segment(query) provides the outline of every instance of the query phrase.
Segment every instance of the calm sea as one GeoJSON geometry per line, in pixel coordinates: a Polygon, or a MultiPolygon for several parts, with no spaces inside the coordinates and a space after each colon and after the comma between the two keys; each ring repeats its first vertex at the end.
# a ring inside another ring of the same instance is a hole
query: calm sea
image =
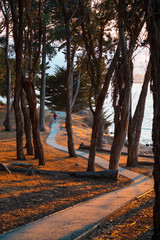
{"type": "MultiPolygon", "coordinates": [[[[144,119],[143,119],[141,135],[140,139],[140,143],[149,144],[147,143],[151,144],[152,142],[152,136],[151,138],[152,133],[152,129],[153,111],[153,101],[152,94],[150,91],[150,86],[148,89],[148,93],[147,95],[145,108],[144,119]]],[[[132,93],[133,100],[132,107],[133,111],[135,110],[136,106],[142,86],[142,83],[135,83],[133,84],[132,93]]],[[[112,114],[112,116],[108,119],[112,121],[113,121],[113,110],[111,102],[111,90],[109,94],[109,95],[105,102],[105,109],[107,112],[106,116],[107,115],[112,114]]],[[[114,131],[114,125],[113,123],[109,129],[109,130],[112,134],[114,131]]]]}

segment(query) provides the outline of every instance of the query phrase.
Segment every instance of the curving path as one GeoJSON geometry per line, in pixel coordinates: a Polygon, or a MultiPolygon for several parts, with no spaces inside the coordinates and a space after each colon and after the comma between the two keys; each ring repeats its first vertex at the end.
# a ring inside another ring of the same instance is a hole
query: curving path
{"type": "MultiPolygon", "coordinates": [[[[123,168],[119,168],[120,174],[129,178],[133,180],[133,184],[129,186],[120,189],[116,191],[104,194],[90,200],[83,202],[72,207],[56,213],[44,218],[34,222],[25,225],[5,234],[0,235],[0,240],[54,240],[83,239],[83,234],[93,228],[103,220],[104,218],[120,208],[125,204],[130,201],[134,199],[138,196],[148,191],[153,188],[153,180],[143,175],[127,170],[123,168]]],[[[53,147],[63,151],[67,151],[67,148],[59,145],[55,142],[55,138],[58,132],[58,126],[60,120],[65,118],[65,114],[62,112],[57,112],[58,117],[56,123],[53,122],[52,124],[50,133],[46,141],[49,145],[53,147]]],[[[104,168],[108,169],[108,162],[96,156],[96,163],[104,168]]],[[[83,157],[88,158],[88,154],[84,153],[80,151],[76,151],[78,155],[83,157]]]]}

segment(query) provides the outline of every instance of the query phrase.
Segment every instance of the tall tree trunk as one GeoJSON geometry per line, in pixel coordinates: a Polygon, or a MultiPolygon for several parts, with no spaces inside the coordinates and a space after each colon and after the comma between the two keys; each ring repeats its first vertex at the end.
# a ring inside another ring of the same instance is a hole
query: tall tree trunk
{"type": "Polygon", "coordinates": [[[145,76],[141,92],[137,105],[135,112],[133,117],[130,116],[130,118],[128,130],[128,151],[127,166],[136,166],[138,159],[138,149],[141,131],[141,128],[144,114],[146,97],[147,95],[149,80],[151,79],[151,75],[150,71],[151,65],[150,61],[149,61],[145,76]]]}
{"type": "Polygon", "coordinates": [[[43,47],[42,54],[42,75],[41,84],[40,101],[40,116],[39,114],[40,122],[40,131],[45,131],[45,96],[46,74],[46,23],[44,24],[43,33],[43,39],[42,43],[43,47]]]}
{"type": "Polygon", "coordinates": [[[33,155],[32,139],[31,136],[31,125],[29,113],[29,109],[26,108],[26,95],[23,89],[22,88],[21,95],[21,104],[23,115],[24,122],[24,126],[26,138],[26,142],[27,154],[29,155],[33,155]]]}
{"type": "Polygon", "coordinates": [[[16,134],[17,152],[17,159],[20,160],[24,160],[25,158],[23,150],[23,124],[21,112],[20,105],[20,100],[21,82],[21,71],[19,67],[19,62],[16,55],[16,77],[15,88],[14,105],[15,114],[16,128],[16,134]]]}
{"type": "Polygon", "coordinates": [[[41,18],[43,1],[39,0],[38,17],[38,24],[39,36],[38,34],[39,39],[36,54],[36,55],[33,60],[33,29],[32,25],[33,25],[32,17],[30,13],[31,7],[31,3],[33,2],[25,2],[26,13],[28,26],[28,38],[29,54],[28,52],[29,58],[29,76],[27,80],[22,69],[21,67],[22,75],[22,79],[21,77],[22,85],[26,93],[28,102],[29,103],[30,115],[32,126],[33,141],[35,154],[35,158],[40,160],[39,161],[39,165],[45,165],[43,150],[40,137],[40,131],[39,120],[37,111],[36,106],[36,97],[33,79],[33,74],[38,64],[41,49],[42,31],[42,20],[41,18]]]}
{"type": "Polygon", "coordinates": [[[9,53],[9,8],[6,7],[4,2],[4,6],[5,12],[3,9],[1,4],[0,2],[0,6],[3,11],[2,11],[5,18],[6,31],[5,44],[5,61],[7,73],[7,108],[6,117],[4,123],[5,129],[6,131],[10,131],[12,130],[11,121],[11,74],[9,60],[8,51],[9,53]]]}
{"type": "MultiPolygon", "coordinates": [[[[126,109],[124,114],[123,119],[121,123],[117,125],[117,128],[115,130],[113,142],[111,149],[110,160],[109,169],[116,170],[118,169],[119,164],[119,160],[121,153],[122,148],[124,144],[126,138],[126,134],[128,125],[128,121],[129,115],[128,110],[126,109]]],[[[128,103],[128,101],[123,104],[126,104],[127,106],[128,103]]]]}
{"type": "Polygon", "coordinates": [[[101,110],[100,112],[98,108],[97,110],[93,115],[93,123],[92,132],[91,139],[90,150],[89,155],[88,166],[87,171],[95,171],[95,156],[96,152],[97,138],[97,131],[99,124],[99,118],[101,114],[101,110]]]}
{"type": "Polygon", "coordinates": [[[66,129],[68,137],[68,146],[69,156],[72,157],[77,157],[74,146],[73,134],[72,127],[71,115],[72,105],[71,101],[72,97],[71,82],[71,78],[73,67],[73,62],[71,56],[71,37],[70,24],[68,19],[66,17],[65,19],[66,29],[67,47],[67,65],[66,82],[66,119],[66,129]]]}
{"type": "Polygon", "coordinates": [[[160,1],[158,0],[150,1],[152,0],[145,0],[146,6],[147,24],[149,40],[150,45],[151,57],[151,75],[153,83],[152,89],[153,93],[153,104],[154,110],[153,123],[152,136],[153,142],[154,164],[153,176],[154,176],[155,201],[154,206],[153,215],[154,233],[152,237],[152,240],[159,240],[160,238],[160,1]]]}
{"type": "MultiPolygon", "coordinates": [[[[119,33],[120,37],[121,45],[122,56],[124,60],[122,63],[120,71],[118,69],[118,74],[119,72],[120,76],[116,75],[116,78],[122,82],[118,83],[120,89],[119,93],[119,97],[118,106],[116,104],[115,111],[115,127],[113,144],[112,145],[110,158],[109,169],[116,170],[118,169],[120,154],[125,141],[127,129],[128,127],[130,108],[131,85],[131,79],[132,81],[130,67],[129,63],[127,45],[125,36],[124,23],[119,13],[119,33]],[[122,85],[124,85],[124,88],[122,88],[122,85]]],[[[121,4],[119,1],[119,5],[121,4]]],[[[121,5],[120,8],[122,7],[121,5]]]]}
{"type": "Polygon", "coordinates": [[[88,166],[87,171],[94,171],[95,169],[95,157],[97,138],[97,131],[99,124],[99,119],[101,116],[102,109],[105,98],[108,90],[110,81],[113,73],[115,69],[116,63],[118,59],[119,53],[119,44],[116,51],[116,52],[108,69],[108,71],[105,77],[105,81],[103,87],[100,92],[98,97],[97,102],[95,113],[93,115],[94,119],[93,120],[92,134],[91,139],[90,149],[88,162],[88,166]]]}
{"type": "Polygon", "coordinates": [[[22,84],[27,96],[28,104],[29,102],[30,115],[32,126],[33,141],[35,154],[35,158],[38,159],[39,159],[39,165],[45,165],[43,150],[41,142],[40,135],[39,120],[37,111],[36,106],[36,98],[34,86],[32,82],[27,80],[24,75],[24,73],[23,72],[22,80],[22,84]]]}
{"type": "Polygon", "coordinates": [[[12,17],[13,23],[13,32],[15,48],[16,56],[16,76],[15,87],[14,106],[15,113],[16,127],[16,134],[17,154],[17,158],[18,160],[22,160],[25,159],[23,149],[23,125],[21,113],[20,104],[21,81],[21,72],[22,58],[23,38],[23,2],[19,0],[18,3],[18,15],[15,8],[15,4],[13,0],[9,0],[9,1],[11,8],[12,17]]]}

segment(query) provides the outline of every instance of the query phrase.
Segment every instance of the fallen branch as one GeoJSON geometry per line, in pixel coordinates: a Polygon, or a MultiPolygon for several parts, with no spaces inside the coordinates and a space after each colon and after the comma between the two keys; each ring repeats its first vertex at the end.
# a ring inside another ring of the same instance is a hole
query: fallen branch
{"type": "Polygon", "coordinates": [[[5,164],[1,163],[0,164],[0,169],[7,171],[7,173],[11,174],[11,172],[5,164]]]}
{"type": "Polygon", "coordinates": [[[18,162],[14,162],[8,165],[7,166],[7,167],[11,167],[16,166],[28,168],[33,168],[33,164],[29,163],[18,162]]]}
{"type": "Polygon", "coordinates": [[[89,172],[70,172],[69,174],[70,176],[81,177],[99,178],[111,179],[112,180],[117,180],[118,176],[118,170],[103,170],[105,171],[89,172]]]}
{"type": "Polygon", "coordinates": [[[138,160],[137,165],[148,165],[151,166],[149,165],[154,165],[154,162],[149,162],[143,161],[139,161],[138,160]]]}

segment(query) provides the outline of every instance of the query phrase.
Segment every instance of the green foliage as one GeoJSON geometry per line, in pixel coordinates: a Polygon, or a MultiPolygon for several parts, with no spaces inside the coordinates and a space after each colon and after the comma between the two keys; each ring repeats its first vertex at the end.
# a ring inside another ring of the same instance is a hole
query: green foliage
{"type": "Polygon", "coordinates": [[[48,108],[53,110],[65,110],[66,94],[65,82],[66,70],[62,67],[56,67],[55,74],[54,76],[47,76],[46,79],[46,99],[45,103],[48,108]]]}
{"type": "MultiPolygon", "coordinates": [[[[45,104],[49,109],[54,110],[63,110],[63,112],[66,108],[66,90],[65,83],[66,73],[66,69],[63,67],[56,66],[55,73],[54,75],[46,75],[46,95],[45,104]]],[[[85,77],[84,75],[81,79],[79,92],[74,106],[73,111],[77,111],[88,107],[88,89],[89,87],[86,81],[85,77]]],[[[75,88],[77,83],[78,77],[78,75],[75,71],[74,76],[74,84],[73,88],[75,88]]],[[[37,85],[38,90],[40,90],[40,84],[37,85]]]]}

